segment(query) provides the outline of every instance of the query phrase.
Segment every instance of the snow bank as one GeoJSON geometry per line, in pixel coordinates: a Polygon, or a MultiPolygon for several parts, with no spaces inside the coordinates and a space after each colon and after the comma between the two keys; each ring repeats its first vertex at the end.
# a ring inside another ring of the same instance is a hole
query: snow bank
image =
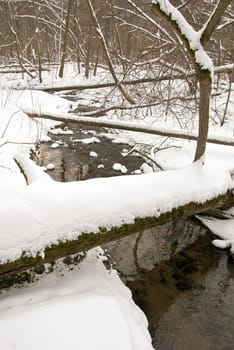
{"type": "Polygon", "coordinates": [[[0,190],[2,186],[4,189],[18,187],[25,183],[19,175],[19,170],[12,158],[16,152],[21,152],[27,154],[34,148],[36,143],[43,141],[48,141],[50,138],[46,135],[49,129],[59,123],[47,120],[42,120],[29,118],[21,109],[25,108],[32,112],[35,111],[53,112],[62,111],[68,111],[70,107],[70,103],[57,96],[53,96],[43,92],[26,90],[22,91],[7,90],[0,90],[0,190]]]}
{"type": "Polygon", "coordinates": [[[26,90],[28,89],[22,90],[0,89],[0,102],[1,106],[5,107],[5,108],[13,106],[17,107],[19,111],[20,110],[27,109],[27,111],[41,113],[45,112],[46,113],[59,111],[62,112],[67,112],[71,107],[71,102],[61,98],[59,96],[53,95],[37,90],[26,90]]]}
{"type": "Polygon", "coordinates": [[[128,170],[127,170],[126,166],[123,165],[119,163],[114,163],[112,167],[113,170],[116,171],[120,172],[124,174],[126,174],[128,170]]]}
{"type": "Polygon", "coordinates": [[[20,289],[14,289],[1,296],[0,303],[0,328],[1,348],[5,350],[32,350],[51,349],[62,350],[66,349],[97,350],[153,350],[149,333],[147,329],[148,323],[143,313],[133,302],[130,291],[122,284],[115,270],[107,272],[101,260],[96,257],[98,249],[90,251],[83,261],[71,271],[63,267],[61,271],[57,270],[41,279],[34,284],[20,289]]]}
{"type": "Polygon", "coordinates": [[[212,218],[202,217],[198,216],[199,220],[211,231],[216,235],[222,239],[214,239],[212,243],[217,247],[221,249],[225,249],[230,248],[231,255],[232,254],[234,254],[234,219],[216,219],[212,218]]]}

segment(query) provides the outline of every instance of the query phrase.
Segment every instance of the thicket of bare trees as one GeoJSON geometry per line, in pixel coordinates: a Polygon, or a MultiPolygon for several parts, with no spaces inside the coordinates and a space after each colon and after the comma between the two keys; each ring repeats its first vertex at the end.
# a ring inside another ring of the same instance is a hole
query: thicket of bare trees
{"type": "MultiPolygon", "coordinates": [[[[38,58],[38,43],[40,39],[40,54],[42,61],[55,62],[60,62],[64,49],[64,35],[68,28],[67,49],[67,60],[71,59],[84,62],[88,61],[93,64],[98,63],[106,64],[106,55],[101,42],[100,34],[96,29],[96,24],[90,11],[90,1],[84,0],[42,0],[38,1],[26,0],[21,1],[3,0],[0,4],[0,31],[1,35],[0,52],[1,61],[5,62],[18,59],[18,49],[23,61],[34,63],[38,58]],[[66,22],[69,16],[69,23],[66,22]]],[[[187,71],[191,68],[189,62],[184,56],[184,52],[178,44],[178,37],[174,34],[168,32],[168,28],[163,24],[163,20],[159,19],[155,20],[151,10],[151,2],[144,0],[122,0],[100,1],[92,0],[91,2],[107,44],[113,62],[121,65],[126,72],[139,64],[146,65],[149,70],[159,59],[161,67],[165,64],[164,70],[169,68],[166,64],[170,64],[170,69],[182,68],[187,71]],[[176,61],[176,67],[171,68],[171,63],[174,67],[176,61]]],[[[233,61],[233,47],[234,5],[232,1],[211,39],[208,48],[210,54],[216,65],[223,65],[233,61]]],[[[199,28],[204,24],[216,5],[216,1],[201,0],[198,7],[195,0],[187,1],[175,0],[172,1],[195,29],[199,28]]]]}
{"type": "MultiPolygon", "coordinates": [[[[151,113],[154,105],[160,106],[163,115],[174,115],[180,128],[191,128],[193,118],[199,110],[200,115],[199,128],[199,136],[203,135],[203,142],[199,143],[196,154],[195,159],[199,159],[204,152],[208,128],[211,85],[210,73],[199,66],[194,58],[196,53],[190,50],[189,43],[174,20],[162,11],[156,0],[152,8],[151,2],[144,0],[51,0],[25,0],[21,1],[3,0],[0,4],[0,60],[5,66],[10,65],[12,70],[14,62],[23,71],[32,77],[37,75],[41,83],[43,79],[43,69],[47,69],[47,65],[55,64],[59,66],[59,76],[63,78],[65,61],[77,62],[78,72],[84,67],[86,77],[96,73],[99,65],[105,65],[112,75],[115,87],[121,93],[123,100],[127,105],[135,105],[139,118],[139,108],[146,107],[146,113],[151,113]],[[174,82],[179,77],[183,81],[180,85],[176,81],[176,90],[174,82]],[[146,79],[151,79],[151,84],[145,84],[146,79]],[[133,79],[138,84],[130,84],[133,79]]],[[[205,32],[200,38],[200,44],[204,46],[208,55],[213,61],[215,66],[222,66],[233,62],[234,3],[230,0],[199,0],[199,7],[196,0],[173,0],[164,2],[174,6],[193,29],[198,31],[202,28],[205,32]]],[[[225,113],[220,119],[220,125],[225,120],[225,113]]]]}

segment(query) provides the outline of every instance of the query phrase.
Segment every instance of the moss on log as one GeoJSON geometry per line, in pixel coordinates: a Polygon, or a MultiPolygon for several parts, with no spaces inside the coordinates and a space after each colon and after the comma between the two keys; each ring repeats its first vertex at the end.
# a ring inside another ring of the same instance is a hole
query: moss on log
{"type": "Polygon", "coordinates": [[[221,207],[224,205],[230,206],[234,204],[234,196],[231,190],[225,194],[219,196],[203,203],[190,202],[182,206],[173,209],[169,212],[163,213],[158,216],[140,218],[136,218],[133,224],[124,224],[119,227],[112,227],[111,229],[101,228],[98,233],[85,233],[77,237],[77,239],[72,241],[60,242],[45,249],[44,259],[40,256],[33,257],[23,256],[15,261],[6,263],[0,265],[0,289],[5,287],[5,280],[14,279],[19,274],[31,268],[37,267],[44,263],[51,262],[57,259],[79,252],[88,250],[94,247],[129,235],[155,226],[160,225],[172,220],[183,218],[203,212],[210,209],[221,207]]]}

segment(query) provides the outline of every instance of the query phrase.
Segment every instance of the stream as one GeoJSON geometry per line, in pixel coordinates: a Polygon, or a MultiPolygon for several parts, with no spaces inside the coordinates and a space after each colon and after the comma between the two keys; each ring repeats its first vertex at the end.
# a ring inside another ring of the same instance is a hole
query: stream
{"type": "MultiPolygon", "coordinates": [[[[179,220],[172,222],[143,231],[117,241],[106,244],[104,248],[109,257],[109,268],[113,267],[119,271],[120,276],[124,282],[131,290],[136,304],[143,310],[147,317],[154,347],[159,350],[232,350],[234,345],[234,265],[227,252],[218,250],[212,246],[212,235],[193,218],[185,220],[179,220]]],[[[109,133],[108,138],[105,130],[100,128],[91,129],[70,124],[62,127],[67,134],[63,135],[50,134],[52,141],[47,143],[42,143],[34,157],[39,165],[45,167],[52,178],[58,181],[74,181],[97,177],[118,176],[126,174],[141,173],[144,160],[134,155],[124,156],[131,148],[128,144],[116,143],[109,133]],[[112,167],[117,163],[121,165],[117,170],[112,167]]]]}

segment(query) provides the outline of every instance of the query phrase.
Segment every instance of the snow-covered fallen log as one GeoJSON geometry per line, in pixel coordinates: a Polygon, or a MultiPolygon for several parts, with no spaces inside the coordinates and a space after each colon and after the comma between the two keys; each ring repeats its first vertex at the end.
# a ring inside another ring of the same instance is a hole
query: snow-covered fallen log
{"type": "MultiPolygon", "coordinates": [[[[145,133],[162,136],[176,138],[196,141],[198,138],[198,131],[188,131],[175,129],[164,127],[146,127],[139,123],[121,121],[117,120],[108,120],[101,118],[86,117],[72,114],[70,113],[41,113],[35,112],[26,108],[23,108],[23,111],[33,118],[37,118],[48,119],[60,122],[69,123],[74,123],[82,125],[87,125],[99,127],[104,127],[112,129],[128,130],[129,131],[145,133]]],[[[208,143],[220,144],[221,145],[234,146],[234,137],[230,137],[209,133],[207,140],[208,143]]]]}
{"type": "Polygon", "coordinates": [[[203,166],[198,162],[181,169],[141,175],[134,175],[109,178],[100,178],[78,182],[62,183],[55,182],[30,160],[21,154],[15,157],[25,176],[29,185],[11,190],[1,190],[0,213],[0,278],[10,273],[26,269],[32,266],[80,251],[86,250],[101,244],[130,234],[149,227],[167,222],[167,221],[195,214],[223,203],[233,201],[232,189],[234,181],[229,171],[218,168],[203,166]]]}

